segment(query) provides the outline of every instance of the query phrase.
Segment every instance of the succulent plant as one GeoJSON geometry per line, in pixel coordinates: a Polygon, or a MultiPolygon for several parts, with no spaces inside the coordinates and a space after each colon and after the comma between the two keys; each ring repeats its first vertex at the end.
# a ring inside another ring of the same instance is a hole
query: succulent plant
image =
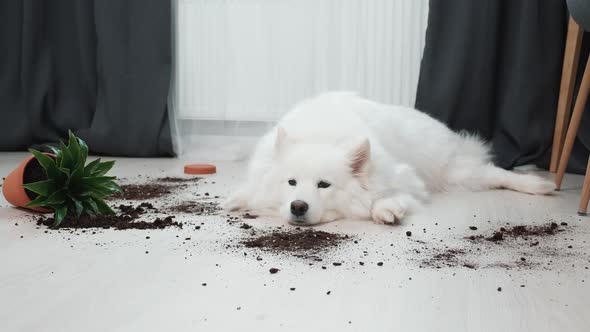
{"type": "Polygon", "coordinates": [[[58,149],[48,145],[55,157],[49,156],[39,151],[32,149],[28,149],[35,157],[46,173],[47,179],[42,181],[25,184],[24,187],[38,195],[35,199],[28,203],[27,206],[47,207],[54,210],[54,226],[58,226],[68,214],[77,217],[83,214],[94,215],[111,215],[115,213],[103,199],[123,189],[115,183],[115,176],[104,176],[114,165],[114,161],[101,162],[100,158],[86,164],[88,153],[88,147],[84,141],[69,131],[69,141],[67,146],[61,141],[58,149]]]}

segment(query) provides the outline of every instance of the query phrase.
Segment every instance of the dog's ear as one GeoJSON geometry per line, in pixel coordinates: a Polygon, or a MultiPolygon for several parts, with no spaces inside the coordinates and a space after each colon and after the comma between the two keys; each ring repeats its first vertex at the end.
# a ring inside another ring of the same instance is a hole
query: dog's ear
{"type": "Polygon", "coordinates": [[[285,129],[284,128],[280,126],[276,128],[275,147],[275,155],[277,156],[281,154],[289,143],[290,139],[285,129]]]}
{"type": "Polygon", "coordinates": [[[367,168],[370,157],[370,142],[366,137],[362,142],[355,147],[349,154],[350,165],[353,175],[358,176],[362,176],[366,175],[367,168]]]}

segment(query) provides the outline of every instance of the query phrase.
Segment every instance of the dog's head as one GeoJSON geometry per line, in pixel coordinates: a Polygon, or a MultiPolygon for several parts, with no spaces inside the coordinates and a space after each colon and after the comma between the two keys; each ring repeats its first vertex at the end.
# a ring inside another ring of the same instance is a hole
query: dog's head
{"type": "Polygon", "coordinates": [[[275,158],[271,176],[279,194],[281,203],[280,210],[281,215],[291,223],[301,225],[311,225],[343,218],[362,216],[367,213],[367,188],[368,174],[370,166],[370,145],[368,139],[363,139],[353,145],[312,144],[293,141],[283,129],[278,128],[275,144],[275,158]]]}

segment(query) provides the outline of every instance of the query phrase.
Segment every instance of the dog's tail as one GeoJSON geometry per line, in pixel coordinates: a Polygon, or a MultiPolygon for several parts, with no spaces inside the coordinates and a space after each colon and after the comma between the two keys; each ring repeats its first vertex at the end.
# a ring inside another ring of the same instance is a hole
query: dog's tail
{"type": "Polygon", "coordinates": [[[480,166],[470,171],[464,173],[461,180],[455,183],[470,190],[477,191],[493,189],[507,189],[530,194],[539,195],[543,195],[551,193],[555,187],[554,183],[536,175],[530,174],[521,174],[503,169],[496,166],[489,162],[488,164],[480,166]]]}
{"type": "Polygon", "coordinates": [[[551,193],[555,187],[553,183],[539,176],[530,174],[521,174],[503,169],[494,165],[491,161],[490,146],[477,136],[466,133],[460,133],[458,151],[453,161],[449,166],[448,180],[451,187],[459,187],[473,191],[480,191],[492,189],[508,189],[524,193],[541,195],[551,193]]]}

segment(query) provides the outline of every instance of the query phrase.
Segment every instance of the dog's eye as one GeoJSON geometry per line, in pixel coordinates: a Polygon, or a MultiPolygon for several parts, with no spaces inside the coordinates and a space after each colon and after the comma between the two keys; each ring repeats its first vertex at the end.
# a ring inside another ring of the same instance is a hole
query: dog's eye
{"type": "Polygon", "coordinates": [[[331,184],[325,181],[320,181],[320,183],[319,181],[317,185],[318,187],[319,188],[327,188],[331,186],[331,184]]]}
{"type": "Polygon", "coordinates": [[[291,179],[288,181],[289,185],[294,186],[296,186],[297,182],[296,180],[292,179],[291,179]]]}

